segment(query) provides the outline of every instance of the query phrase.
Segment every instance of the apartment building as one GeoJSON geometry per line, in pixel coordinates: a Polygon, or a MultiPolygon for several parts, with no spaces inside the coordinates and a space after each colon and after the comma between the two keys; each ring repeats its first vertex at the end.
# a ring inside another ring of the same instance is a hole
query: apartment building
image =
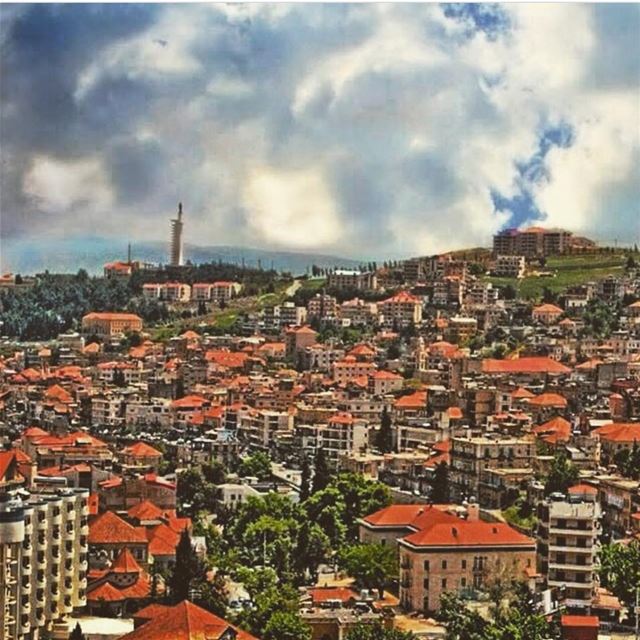
{"type": "Polygon", "coordinates": [[[480,487],[483,471],[487,469],[495,469],[501,467],[519,469],[531,467],[536,453],[535,438],[515,437],[502,437],[474,436],[472,437],[452,437],[450,479],[452,496],[460,500],[472,497],[477,499],[481,496],[480,487]]]}
{"type": "Polygon", "coordinates": [[[191,286],[184,283],[172,282],[166,283],[145,283],[143,286],[143,297],[170,302],[189,302],[191,299],[191,286]]]}
{"type": "Polygon", "coordinates": [[[378,309],[383,318],[384,325],[391,326],[395,324],[402,326],[407,326],[413,324],[419,324],[422,320],[422,299],[405,291],[402,291],[378,304],[378,309]]]}
{"type": "Polygon", "coordinates": [[[507,229],[493,236],[493,255],[519,255],[531,258],[563,254],[571,247],[572,233],[561,229],[547,229],[540,227],[530,227],[523,230],[513,229],[507,229]]]}
{"type": "Polygon", "coordinates": [[[242,289],[241,283],[230,281],[217,281],[212,283],[195,283],[192,287],[191,299],[194,301],[209,301],[218,303],[223,302],[227,302],[240,293],[242,289]]]}
{"type": "Polygon", "coordinates": [[[74,611],[86,605],[86,586],[88,542],[88,503],[89,491],[85,489],[61,489],[48,493],[21,495],[0,489],[0,609],[2,616],[0,640],[35,640],[46,637],[54,630],[66,629],[65,621],[74,611]]]}
{"type": "Polygon", "coordinates": [[[240,439],[244,442],[248,444],[251,450],[268,450],[277,432],[285,431],[292,432],[294,424],[294,417],[292,413],[285,411],[261,410],[248,412],[240,417],[237,427],[237,432],[240,439]]]}
{"type": "Polygon", "coordinates": [[[526,261],[524,256],[518,255],[497,255],[492,271],[492,274],[497,277],[520,278],[524,277],[526,266],[526,261]]]}
{"type": "Polygon", "coordinates": [[[307,304],[307,317],[311,318],[326,319],[334,318],[337,316],[338,304],[336,298],[327,294],[318,293],[313,297],[311,298],[307,304]]]}
{"type": "Polygon", "coordinates": [[[554,494],[538,505],[538,530],[540,571],[546,578],[547,586],[551,588],[565,587],[565,604],[571,610],[580,610],[589,612],[592,605],[592,599],[596,595],[598,539],[601,529],[600,521],[601,513],[596,494],[592,492],[570,493],[567,498],[561,494],[554,494]]]}
{"type": "Polygon", "coordinates": [[[338,269],[328,274],[328,287],[340,289],[373,290],[377,289],[377,278],[375,272],[364,272],[357,270],[338,269]]]}

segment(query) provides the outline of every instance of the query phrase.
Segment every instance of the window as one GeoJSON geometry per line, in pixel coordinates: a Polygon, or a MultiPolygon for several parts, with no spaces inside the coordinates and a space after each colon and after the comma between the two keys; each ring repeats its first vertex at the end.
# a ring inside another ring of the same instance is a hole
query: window
{"type": "Polygon", "coordinates": [[[465,588],[467,584],[467,582],[466,578],[461,578],[460,586],[463,588],[465,588]]]}
{"type": "Polygon", "coordinates": [[[467,568],[467,562],[464,558],[461,562],[461,567],[463,570],[467,568]]]}
{"type": "Polygon", "coordinates": [[[447,580],[448,579],[444,578],[442,580],[442,589],[446,589],[447,587],[447,580]]]}
{"type": "Polygon", "coordinates": [[[442,560],[442,561],[441,565],[442,569],[447,569],[447,560],[442,560]]]}
{"type": "Polygon", "coordinates": [[[425,560],[424,563],[424,570],[426,571],[430,571],[429,560],[425,560]]]}

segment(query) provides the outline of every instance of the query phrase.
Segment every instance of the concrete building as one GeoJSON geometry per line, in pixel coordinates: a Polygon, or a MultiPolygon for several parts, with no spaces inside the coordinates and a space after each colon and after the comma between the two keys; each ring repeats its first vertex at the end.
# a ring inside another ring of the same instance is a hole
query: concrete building
{"type": "Polygon", "coordinates": [[[364,272],[357,270],[338,269],[328,274],[328,287],[339,289],[374,290],[377,288],[377,278],[375,272],[364,272]]]}
{"type": "Polygon", "coordinates": [[[383,321],[386,326],[392,326],[395,324],[399,326],[407,326],[413,324],[419,324],[422,320],[422,300],[418,297],[411,294],[405,291],[402,291],[378,304],[378,309],[383,317],[383,321]]]}
{"type": "Polygon", "coordinates": [[[85,489],[61,489],[48,493],[19,495],[6,490],[6,486],[0,489],[0,609],[2,616],[0,640],[35,640],[46,637],[55,630],[67,630],[66,620],[76,610],[86,605],[86,595],[88,516],[88,503],[89,491],[85,489]]]}
{"type": "Polygon", "coordinates": [[[492,272],[495,277],[520,278],[524,277],[526,265],[525,257],[521,255],[497,255],[495,263],[492,272]]]}
{"type": "Polygon", "coordinates": [[[551,588],[565,587],[565,604],[571,610],[581,610],[588,613],[592,605],[592,600],[596,593],[597,579],[597,553],[599,548],[598,539],[601,529],[600,521],[601,511],[595,493],[585,492],[578,494],[571,494],[567,497],[555,493],[538,506],[538,528],[540,571],[546,578],[547,586],[551,588]]]}
{"type": "Polygon", "coordinates": [[[86,335],[95,335],[99,338],[103,339],[107,339],[121,336],[128,332],[136,332],[142,330],[143,323],[141,318],[134,314],[129,313],[107,312],[92,312],[82,317],[82,332],[86,335]]]}

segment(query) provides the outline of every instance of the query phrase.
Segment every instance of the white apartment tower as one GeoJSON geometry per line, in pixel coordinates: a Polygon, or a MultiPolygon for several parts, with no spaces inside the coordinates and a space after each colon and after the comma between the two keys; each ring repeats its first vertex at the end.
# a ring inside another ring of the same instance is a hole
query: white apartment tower
{"type": "Polygon", "coordinates": [[[181,266],[183,263],[183,247],[182,234],[183,230],[182,211],[182,203],[179,203],[178,208],[178,217],[171,220],[171,233],[170,256],[170,266],[181,266]]]}
{"type": "Polygon", "coordinates": [[[67,629],[66,619],[75,610],[86,605],[86,585],[88,542],[88,490],[63,488],[49,493],[29,494],[25,491],[0,492],[0,607],[1,615],[0,640],[38,640],[57,630],[67,629]]]}

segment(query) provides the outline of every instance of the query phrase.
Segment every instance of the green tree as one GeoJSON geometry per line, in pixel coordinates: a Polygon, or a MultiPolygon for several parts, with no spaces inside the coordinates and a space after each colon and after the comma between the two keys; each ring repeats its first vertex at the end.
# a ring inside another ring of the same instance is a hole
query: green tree
{"type": "Polygon", "coordinates": [[[276,611],[270,618],[264,630],[263,640],[311,640],[312,636],[312,631],[309,625],[303,622],[299,613],[276,611]]]}
{"type": "Polygon", "coordinates": [[[305,501],[309,498],[311,491],[311,471],[309,461],[307,455],[305,454],[302,461],[301,475],[300,496],[299,495],[301,503],[305,501]]]}
{"type": "Polygon", "coordinates": [[[385,405],[382,412],[380,426],[376,434],[375,441],[375,445],[379,452],[384,453],[390,453],[393,449],[393,437],[391,416],[390,416],[386,406],[385,405]]]}
{"type": "Polygon", "coordinates": [[[317,450],[314,462],[314,474],[311,493],[313,494],[326,488],[329,483],[331,478],[331,474],[328,467],[324,451],[320,446],[317,450]]]}
{"type": "Polygon", "coordinates": [[[271,479],[271,460],[267,454],[263,452],[258,452],[242,460],[238,469],[238,474],[242,477],[256,477],[262,481],[271,479]]]}
{"type": "Polygon", "coordinates": [[[605,545],[601,548],[599,555],[600,565],[599,570],[602,586],[609,589],[626,607],[631,607],[635,602],[636,592],[640,587],[640,541],[634,540],[628,544],[616,543],[605,545]]]}
{"type": "Polygon", "coordinates": [[[431,485],[432,487],[431,500],[437,504],[445,504],[449,502],[449,468],[446,462],[442,460],[436,467],[431,485]]]}
{"type": "Polygon", "coordinates": [[[295,558],[294,562],[297,572],[304,583],[308,573],[313,584],[318,580],[318,571],[319,565],[328,557],[331,547],[331,542],[328,536],[321,527],[308,521],[304,521],[299,528],[296,541],[295,558]]]}
{"type": "Polygon", "coordinates": [[[69,640],[86,640],[86,638],[82,631],[82,629],[79,622],[77,622],[72,632],[69,637],[69,640]]]}
{"type": "Polygon", "coordinates": [[[253,598],[252,607],[244,609],[237,617],[237,624],[256,637],[263,637],[268,624],[275,613],[288,613],[299,616],[299,600],[297,591],[291,586],[286,584],[280,584],[263,590],[253,598]]]}
{"type": "Polygon", "coordinates": [[[380,622],[370,623],[365,623],[361,622],[352,627],[347,633],[345,640],[417,640],[415,634],[394,629],[386,629],[380,622]]]}
{"type": "Polygon", "coordinates": [[[437,616],[437,619],[443,623],[446,628],[446,640],[485,640],[489,637],[486,634],[487,623],[480,614],[475,611],[470,610],[458,594],[451,592],[444,592],[440,598],[440,605],[437,616]]]}
{"type": "Polygon", "coordinates": [[[358,544],[346,548],[340,555],[340,565],[348,574],[354,578],[359,586],[369,589],[377,589],[381,600],[384,596],[384,590],[398,574],[397,559],[397,552],[394,547],[377,544],[358,544]]]}
{"type": "Polygon", "coordinates": [[[578,468],[570,461],[565,453],[561,452],[556,455],[552,464],[545,483],[545,496],[557,492],[565,494],[569,488],[578,482],[579,474],[578,468]]]}
{"type": "Polygon", "coordinates": [[[172,602],[176,604],[191,597],[191,591],[196,589],[205,577],[205,569],[203,564],[197,556],[193,547],[190,535],[186,527],[182,532],[176,550],[176,561],[169,582],[169,595],[172,602]]]}

